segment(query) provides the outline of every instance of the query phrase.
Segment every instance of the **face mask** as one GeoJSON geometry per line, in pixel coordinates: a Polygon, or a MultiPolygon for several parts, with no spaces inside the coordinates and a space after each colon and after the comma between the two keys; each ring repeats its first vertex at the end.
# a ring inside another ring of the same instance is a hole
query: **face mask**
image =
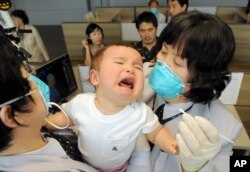
{"type": "Polygon", "coordinates": [[[150,12],[156,15],[158,13],[158,9],[156,8],[150,8],[150,12]]]}
{"type": "Polygon", "coordinates": [[[1,108],[5,106],[13,103],[25,97],[26,96],[28,96],[32,94],[37,91],[39,91],[40,94],[42,98],[44,106],[46,110],[45,119],[49,124],[58,129],[64,129],[68,127],[69,125],[69,119],[67,115],[63,109],[58,105],[56,103],[50,102],[46,102],[46,101],[42,93],[39,89],[34,89],[36,90],[33,90],[23,96],[18,97],[1,104],[0,107],[1,108]],[[63,127],[58,126],[54,124],[46,118],[49,116],[49,107],[51,107],[53,105],[60,109],[65,116],[67,120],[67,125],[63,127]]]}
{"type": "Polygon", "coordinates": [[[31,79],[35,82],[38,87],[40,93],[44,103],[45,109],[46,107],[46,112],[45,119],[49,124],[58,129],[64,129],[68,127],[69,125],[69,120],[67,115],[59,105],[53,102],[50,102],[50,89],[47,84],[46,84],[38,78],[36,76],[32,75],[30,75],[31,79]],[[67,119],[67,125],[65,127],[61,127],[56,125],[50,121],[46,118],[49,114],[49,107],[52,107],[53,105],[60,109],[63,114],[64,114],[67,119]]]}
{"type": "Polygon", "coordinates": [[[154,91],[158,94],[165,99],[169,99],[174,98],[180,95],[183,91],[185,86],[184,85],[180,77],[175,74],[165,62],[158,60],[157,61],[151,73],[149,80],[149,84],[154,91]]]}
{"type": "Polygon", "coordinates": [[[47,84],[46,84],[38,78],[35,76],[31,74],[29,75],[31,78],[36,84],[42,94],[46,101],[47,102],[51,101],[50,100],[50,90],[47,84]]]}
{"type": "Polygon", "coordinates": [[[58,129],[66,129],[69,125],[69,120],[68,116],[62,108],[57,104],[53,102],[46,102],[46,101],[43,95],[39,89],[39,91],[43,100],[44,105],[46,109],[46,112],[45,119],[49,124],[58,129]],[[63,113],[67,120],[67,122],[66,126],[62,127],[58,126],[47,119],[47,118],[49,115],[49,107],[52,107],[53,105],[57,107],[57,108],[61,110],[62,114],[63,113]]]}

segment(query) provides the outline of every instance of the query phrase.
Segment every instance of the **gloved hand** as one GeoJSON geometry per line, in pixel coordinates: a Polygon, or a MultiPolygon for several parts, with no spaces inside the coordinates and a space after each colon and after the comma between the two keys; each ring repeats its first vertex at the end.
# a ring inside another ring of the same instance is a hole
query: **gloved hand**
{"type": "Polygon", "coordinates": [[[217,129],[207,120],[201,117],[197,116],[193,118],[190,114],[184,113],[183,116],[183,121],[179,122],[179,133],[177,133],[176,138],[178,146],[179,146],[181,163],[184,170],[189,171],[197,171],[202,168],[205,164],[217,154],[221,147],[221,144],[219,138],[219,133],[217,129]]]}
{"type": "Polygon", "coordinates": [[[144,62],[143,65],[143,70],[145,79],[146,78],[148,78],[154,66],[154,62],[144,62]]]}

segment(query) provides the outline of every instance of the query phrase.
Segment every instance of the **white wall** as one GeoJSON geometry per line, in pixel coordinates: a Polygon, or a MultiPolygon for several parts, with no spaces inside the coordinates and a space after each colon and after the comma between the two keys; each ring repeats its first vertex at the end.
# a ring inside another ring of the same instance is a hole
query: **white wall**
{"type": "Polygon", "coordinates": [[[21,9],[25,10],[30,20],[30,24],[35,25],[61,25],[61,23],[65,21],[76,22],[83,21],[84,16],[84,12],[88,11],[87,10],[87,1],[85,0],[12,0],[12,4],[13,6],[11,10],[10,11],[13,9],[21,9]]]}
{"type": "MultiPolygon", "coordinates": [[[[12,0],[13,9],[17,8],[25,10],[30,19],[30,23],[34,25],[59,25],[63,22],[83,22],[84,13],[87,13],[88,7],[87,2],[89,1],[92,9],[96,7],[104,6],[108,7],[109,6],[147,6],[149,0],[16,0],[12,0]]],[[[190,6],[202,6],[206,7],[211,6],[242,6],[242,7],[246,6],[248,0],[189,0],[190,6]]],[[[158,0],[161,6],[166,6],[166,0],[158,0]]]]}

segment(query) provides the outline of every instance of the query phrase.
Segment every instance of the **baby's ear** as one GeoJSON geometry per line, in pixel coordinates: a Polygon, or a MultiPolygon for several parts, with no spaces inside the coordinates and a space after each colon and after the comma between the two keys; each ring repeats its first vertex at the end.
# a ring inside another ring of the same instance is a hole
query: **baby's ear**
{"type": "Polygon", "coordinates": [[[3,107],[2,108],[0,111],[0,118],[4,125],[8,126],[6,127],[14,128],[18,125],[14,119],[14,117],[11,117],[11,107],[8,105],[7,105],[3,107]]]}
{"type": "Polygon", "coordinates": [[[89,73],[89,78],[90,82],[93,86],[97,86],[99,82],[98,79],[98,71],[93,69],[91,69],[89,73]]]}

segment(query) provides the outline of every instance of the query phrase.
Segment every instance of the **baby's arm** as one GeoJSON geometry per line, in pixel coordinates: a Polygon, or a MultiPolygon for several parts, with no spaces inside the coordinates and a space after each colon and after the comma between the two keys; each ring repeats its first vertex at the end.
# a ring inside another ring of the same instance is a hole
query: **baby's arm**
{"type": "Polygon", "coordinates": [[[178,147],[174,138],[171,134],[169,130],[162,125],[161,125],[152,132],[148,134],[147,135],[148,140],[155,144],[157,146],[162,150],[166,152],[174,154],[178,154],[179,152],[178,147]]]}
{"type": "MultiPolygon", "coordinates": [[[[57,128],[51,125],[48,121],[49,121],[57,126],[62,127],[66,126],[68,124],[68,120],[67,119],[63,113],[64,112],[58,112],[54,114],[47,117],[45,121],[46,121],[45,125],[44,125],[47,129],[52,130],[58,129],[57,128]]],[[[73,126],[73,122],[70,118],[69,120],[69,127],[72,126],[73,126]]]]}

